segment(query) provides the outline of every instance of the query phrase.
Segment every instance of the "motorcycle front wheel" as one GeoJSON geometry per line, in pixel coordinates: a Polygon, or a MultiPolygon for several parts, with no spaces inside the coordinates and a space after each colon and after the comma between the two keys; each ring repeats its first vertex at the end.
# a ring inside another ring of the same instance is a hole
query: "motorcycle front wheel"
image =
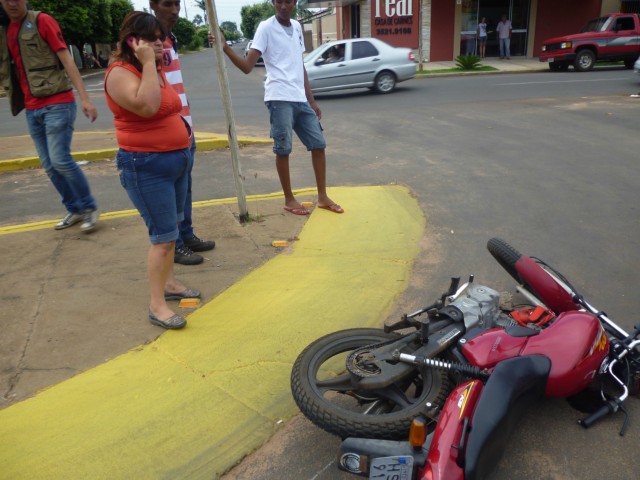
{"type": "Polygon", "coordinates": [[[425,415],[427,401],[441,407],[449,392],[449,380],[445,373],[432,369],[415,369],[410,376],[385,388],[374,390],[358,390],[353,376],[346,368],[346,360],[350,353],[359,348],[399,338],[397,334],[387,333],[378,329],[359,328],[340,331],[325,336],[310,344],[298,357],[292,369],[291,386],[293,396],[302,413],[319,427],[342,438],[352,437],[386,439],[406,439],[412,419],[419,415],[425,415]]]}

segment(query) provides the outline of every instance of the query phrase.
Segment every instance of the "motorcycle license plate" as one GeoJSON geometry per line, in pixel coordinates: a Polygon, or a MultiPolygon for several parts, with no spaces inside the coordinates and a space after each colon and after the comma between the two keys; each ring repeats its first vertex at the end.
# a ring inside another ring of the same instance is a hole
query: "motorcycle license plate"
{"type": "Polygon", "coordinates": [[[372,460],[369,471],[369,480],[411,480],[413,471],[413,465],[414,459],[410,456],[392,456],[390,457],[379,457],[372,460]]]}

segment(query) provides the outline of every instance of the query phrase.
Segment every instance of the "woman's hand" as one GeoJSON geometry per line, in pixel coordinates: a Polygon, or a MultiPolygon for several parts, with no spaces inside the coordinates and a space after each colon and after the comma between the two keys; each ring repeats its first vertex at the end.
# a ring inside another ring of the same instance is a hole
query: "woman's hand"
{"type": "Polygon", "coordinates": [[[151,43],[141,39],[132,38],[131,42],[131,46],[137,59],[139,60],[142,65],[144,65],[147,63],[153,63],[155,66],[156,58],[156,53],[154,49],[153,43],[151,43]]]}

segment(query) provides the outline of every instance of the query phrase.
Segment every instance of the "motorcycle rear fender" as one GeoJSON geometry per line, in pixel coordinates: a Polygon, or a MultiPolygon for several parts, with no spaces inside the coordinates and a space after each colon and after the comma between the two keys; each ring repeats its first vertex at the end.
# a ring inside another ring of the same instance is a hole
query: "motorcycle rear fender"
{"type": "Polygon", "coordinates": [[[433,434],[431,434],[421,449],[414,449],[408,441],[377,440],[373,439],[355,438],[351,437],[344,440],[341,444],[338,459],[338,469],[361,476],[368,477],[371,464],[374,458],[397,456],[411,456],[414,460],[414,471],[425,464],[427,453],[431,438],[433,434]],[[345,467],[346,465],[349,460],[359,462],[359,473],[345,467]]]}
{"type": "Polygon", "coordinates": [[[498,364],[492,373],[484,388],[475,408],[463,458],[464,480],[472,480],[486,478],[499,460],[518,421],[534,402],[543,396],[551,365],[551,360],[541,354],[508,359],[498,364]]]}

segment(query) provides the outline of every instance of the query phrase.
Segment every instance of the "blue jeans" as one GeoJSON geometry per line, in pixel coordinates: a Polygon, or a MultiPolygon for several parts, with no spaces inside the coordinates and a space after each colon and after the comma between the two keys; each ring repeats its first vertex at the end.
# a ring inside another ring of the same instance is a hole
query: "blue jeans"
{"type": "Polygon", "coordinates": [[[188,185],[187,174],[191,159],[190,153],[188,149],[165,152],[131,152],[120,149],[117,154],[116,161],[121,183],[132,202],[141,215],[148,229],[149,238],[152,244],[168,243],[178,238],[178,223],[184,219],[184,208],[188,185]]]}
{"type": "Polygon", "coordinates": [[[43,168],[61,197],[64,207],[71,213],[80,213],[86,210],[93,210],[97,208],[96,202],[90,191],[88,182],[84,174],[71,155],[71,142],[77,110],[75,102],[52,105],[34,110],[26,110],[27,124],[43,168]]]}
{"type": "Polygon", "coordinates": [[[306,147],[308,151],[327,148],[321,125],[316,114],[307,102],[268,101],[265,102],[270,113],[271,130],[270,134],[274,141],[273,152],[278,155],[289,155],[292,150],[292,130],[295,131],[300,140],[306,147]]]}
{"type": "Polygon", "coordinates": [[[499,41],[500,58],[509,57],[510,57],[510,38],[500,38],[499,41]]]}
{"type": "Polygon", "coordinates": [[[191,159],[188,167],[187,182],[187,190],[184,208],[184,218],[179,225],[179,236],[176,241],[176,248],[184,246],[184,239],[190,239],[194,237],[194,232],[192,222],[192,171],[194,163],[196,150],[196,141],[194,135],[192,145],[190,149],[191,159]]]}

